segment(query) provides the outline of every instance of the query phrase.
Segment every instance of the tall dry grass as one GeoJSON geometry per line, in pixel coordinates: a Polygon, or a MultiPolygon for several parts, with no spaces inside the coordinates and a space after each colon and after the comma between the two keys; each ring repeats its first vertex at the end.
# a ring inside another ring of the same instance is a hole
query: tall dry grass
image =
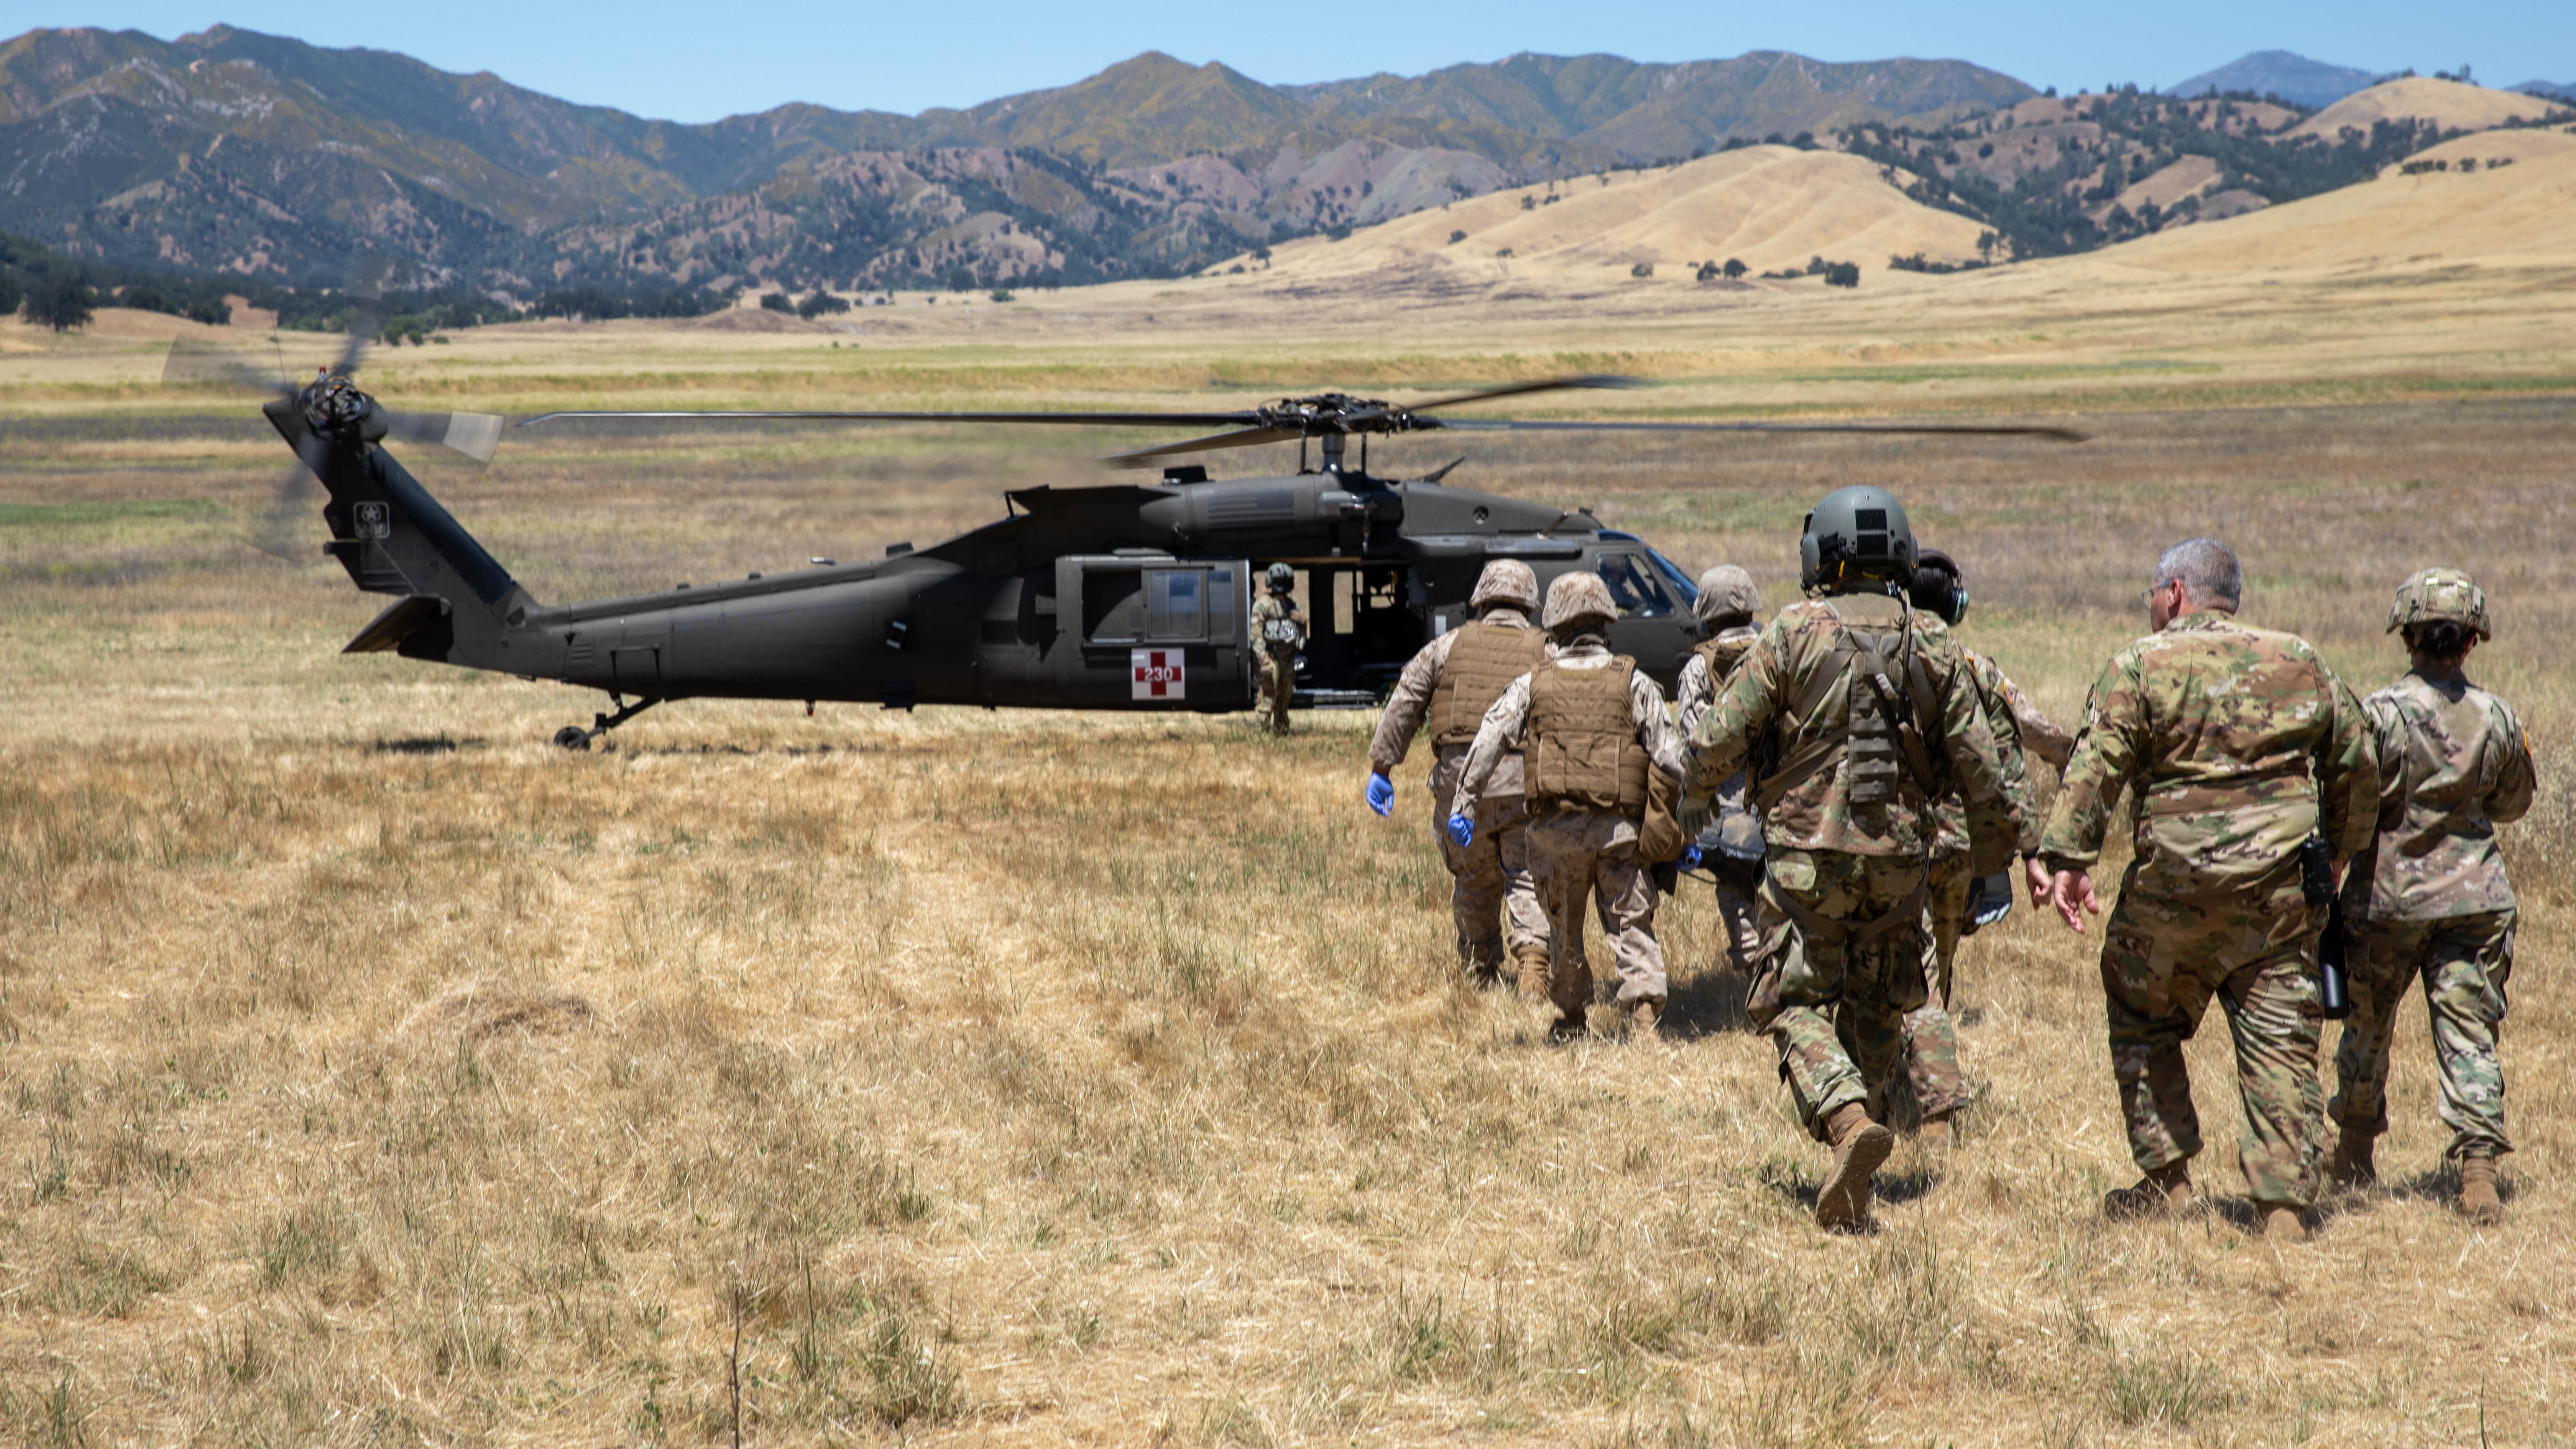
{"type": "MultiPolygon", "coordinates": [[[[1828,1240],[1806,1219],[1823,1157],[1794,1125],[1696,890],[1667,905],[1677,1032],[1669,1046],[1554,1048],[1516,1004],[1457,982],[1415,761],[1391,824],[1358,803],[1365,716],[1316,716],[1284,744],[1230,720],[678,705],[626,727],[614,752],[568,757],[541,740],[593,702],[544,687],[330,652],[369,612],[332,569],[273,565],[229,540],[263,506],[270,456],[254,442],[15,434],[0,443],[0,679],[0,1426],[24,1443],[831,1443],[910,1439],[1257,1444],[1452,1438],[1587,1444],[2546,1442],[2560,1435],[2572,1298],[2566,879],[2576,808],[2554,756],[2576,706],[2558,651],[2568,409],[2515,405],[2109,415],[2083,450],[1864,443],[1484,449],[1456,481],[1598,506],[1690,567],[1733,558],[1786,598],[1797,514],[1835,482],[1888,481],[1971,573],[1970,635],[2062,717],[2122,639],[2156,547],[2207,530],[2246,554],[2250,617],[2306,630],[2358,686],[2395,671],[2377,621],[2396,579],[2438,557],[2486,577],[2505,632],[2479,666],[2533,721],[2547,781],[2542,807],[2507,839],[2528,916],[2505,1047],[2515,1136],[2507,1226],[2476,1234],[2447,1215],[2422,1022],[2402,1025],[2384,1189],[2330,1198],[2317,1246],[2274,1256],[2255,1240],[2226,1147],[2237,1131],[2221,1032],[2193,1045],[2217,1206],[2170,1227],[2107,1227],[2093,1205],[2128,1177],[2088,943],[2020,914],[1969,944],[1958,1015],[1979,1102],[1947,1161],[1900,1152],[1874,1236],[1828,1240]]],[[[514,442],[491,475],[421,472],[545,598],[854,555],[992,516],[994,475],[1043,482],[1061,461],[910,433],[888,440],[514,442]]],[[[1432,437],[1381,458],[1410,470],[1454,456],[1432,437]]]]}

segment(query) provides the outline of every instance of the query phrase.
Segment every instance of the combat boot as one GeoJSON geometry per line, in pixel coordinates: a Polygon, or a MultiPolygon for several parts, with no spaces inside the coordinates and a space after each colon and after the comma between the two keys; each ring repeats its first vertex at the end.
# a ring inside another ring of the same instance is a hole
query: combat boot
{"type": "Polygon", "coordinates": [[[1825,1123],[1835,1153],[1834,1166],[1819,1190],[1813,1218],[1819,1227],[1831,1231],[1857,1230],[1865,1221],[1871,1204],[1873,1175],[1893,1151],[1894,1133],[1871,1119],[1862,1104],[1850,1103],[1837,1110],[1825,1123]]]}
{"type": "Polygon", "coordinates": [[[1548,957],[1544,951],[1518,953],[1516,960],[1518,993],[1523,1001],[1535,1005],[1549,1003],[1551,988],[1551,969],[1548,957]]]}
{"type": "Polygon", "coordinates": [[[1490,988],[1498,985],[1502,979],[1500,965],[1490,960],[1472,960],[1467,967],[1470,983],[1479,989],[1490,988]]]}
{"type": "Polygon", "coordinates": [[[1663,1003],[1658,999],[1646,998],[1635,1002],[1628,1013],[1629,1036],[1632,1041],[1650,1042],[1659,1038],[1659,1024],[1663,1003]]]}
{"type": "Polygon", "coordinates": [[[2339,1126],[2337,1142],[2327,1168],[2329,1180],[2346,1187],[2359,1188],[2377,1182],[2373,1157],[2376,1136],[2347,1125],[2339,1126]]]}
{"type": "Polygon", "coordinates": [[[2189,1206],[2194,1196],[2186,1160],[2150,1171],[2135,1185],[2107,1193],[2103,1201],[2103,1212],[2106,1218],[2119,1221],[2176,1215],[2189,1206]]]}
{"type": "Polygon", "coordinates": [[[2497,1184],[2498,1162],[2493,1156],[2464,1157],[2459,1164],[2461,1186],[2458,1201],[2458,1209],[2471,1223],[2481,1226],[2492,1226],[2500,1223],[2504,1215],[2497,1184]]]}
{"type": "Polygon", "coordinates": [[[2263,1219],[2263,1235],[2267,1244],[2274,1247],[2307,1243],[2309,1236],[2301,1208],[2291,1204],[2257,1201],[2256,1206],[2263,1219]]]}

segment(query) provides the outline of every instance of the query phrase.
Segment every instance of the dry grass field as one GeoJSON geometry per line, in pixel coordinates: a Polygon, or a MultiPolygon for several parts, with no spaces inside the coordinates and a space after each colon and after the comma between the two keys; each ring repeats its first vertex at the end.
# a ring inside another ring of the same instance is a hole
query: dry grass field
{"type": "MultiPolygon", "coordinates": [[[[383,359],[375,381],[395,401],[529,410],[572,402],[1223,400],[1337,383],[1393,392],[1567,368],[1638,371],[1665,388],[1575,401],[1601,411],[2046,413],[2095,433],[2082,448],[1811,440],[1743,446],[1402,441],[1381,472],[1473,457],[1455,481],[1597,507],[1692,569],[1732,559],[1790,598],[1799,513],[1841,481],[1887,482],[1971,572],[1969,635],[2065,719],[2103,656],[2140,628],[2134,597],[2162,543],[2210,531],[2245,554],[2251,619],[2303,630],[2362,688],[2401,663],[2378,627],[2396,580],[2437,559],[2478,571],[2503,630],[2474,670],[2523,707],[2543,755],[2543,802],[2506,840],[2527,914],[2510,1026],[2509,1222],[2481,1233],[2448,1215],[2421,1016],[2405,1020],[2381,1190],[2330,1198],[2315,1245],[2275,1255],[2247,1235],[2223,1028],[2193,1044],[2214,1206],[2172,1226],[2105,1226],[2097,1196],[2132,1177],[2109,1080],[2092,946],[2022,911],[1967,947],[1958,1013],[1979,1101],[1947,1161],[1899,1149],[1875,1234],[1826,1239],[1806,1219],[1824,1156],[1797,1131],[1695,888],[1665,908],[1677,1027],[1667,1044],[1552,1047],[1522,1007],[1455,980],[1416,755],[1393,823],[1359,803],[1368,715],[1312,715],[1283,743],[1238,720],[674,705],[578,757],[542,742],[596,703],[566,690],[333,651],[372,611],[330,564],[280,564],[242,546],[283,455],[211,398],[153,389],[152,323],[118,315],[66,342],[0,328],[0,1441],[35,1444],[1543,1443],[1547,1445],[2545,1443],[2567,1440],[2576,1294],[2569,903],[2576,797],[2557,759],[2576,724],[2565,557],[2576,434],[2564,297],[2529,274],[2408,276],[2390,284],[2133,282],[2110,260],[1843,298],[1765,294],[1721,313],[1561,300],[1485,311],[1257,313],[1209,284],[859,313],[866,332],[509,328],[383,359]],[[1409,314],[1426,324],[1391,348],[1369,333],[1409,314]]],[[[487,474],[416,456],[422,478],[546,600],[923,543],[996,514],[999,486],[1071,477],[1111,440],[700,430],[517,433],[487,474]]]]}

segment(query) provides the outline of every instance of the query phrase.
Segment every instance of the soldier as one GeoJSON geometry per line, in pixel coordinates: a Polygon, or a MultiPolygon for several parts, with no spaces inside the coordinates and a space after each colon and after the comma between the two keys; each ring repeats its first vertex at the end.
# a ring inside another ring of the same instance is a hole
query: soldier
{"type": "Polygon", "coordinates": [[[2388,627],[2401,632],[2412,659],[2408,674],[2364,702],[2382,773],[2374,842],[2355,860],[2343,890],[2354,1013],[2344,1026],[2335,1060],[2338,1090],[2329,1110],[2340,1126],[2331,1171],[2337,1181],[2356,1185],[2374,1180],[2373,1142],[2387,1127],[2385,1092],[2396,1009],[2412,980],[2420,975],[2432,1022],[2441,1118],[2454,1132],[2446,1155],[2458,1163],[2461,1211],[2479,1224],[2501,1220],[2496,1159],[2513,1149],[2502,1120],[2503,1079],[2495,1043],[2505,1011],[2517,910],[2492,826],[2522,818],[2534,800],[2536,771],[2515,712],[2464,677],[2464,658],[2492,633],[2481,589],[2457,569],[2433,568],[2414,575],[2398,591],[2388,627]]]}
{"type": "Polygon", "coordinates": [[[2057,910],[2076,932],[2100,909],[2090,876],[2123,786],[2136,788],[2135,849],[2101,953],[2112,1059],[2131,1148],[2144,1180],[2106,1195],[2104,1213],[2114,1219],[2174,1213],[2192,1201],[2188,1164],[2201,1145],[2182,1047],[2215,994],[2229,1017],[2245,1126],[2238,1157],[2271,1242],[2304,1241],[2302,1214],[2316,1196],[2320,1152],[2319,1011],[2314,954],[2324,915],[2302,892],[2301,849],[2314,836],[2336,865],[2370,842],[2379,781],[2370,734],[2358,702],[2304,640],[2236,622],[2242,575],[2233,553],[2204,537],[2165,550],[2144,599],[2153,633],[2117,653],[2096,683],[2043,840],[2057,910]]]}
{"type": "Polygon", "coordinates": [[[1652,927],[1658,896],[1639,845],[1653,772],[1677,780],[1684,762],[1657,685],[1628,658],[1610,653],[1604,634],[1617,609],[1598,574],[1577,571],[1557,578],[1549,588],[1543,622],[1554,641],[1554,658],[1513,680],[1484,716],[1466,762],[1447,829],[1462,849],[1474,843],[1481,802],[1507,752],[1522,750],[1530,867],[1548,922],[1551,996],[1558,1015],[1551,1034],[1562,1041],[1582,1032],[1594,987],[1583,940],[1588,900],[1595,901],[1620,980],[1617,999],[1635,1038],[1652,1038],[1667,996],[1666,971],[1652,927]]]}
{"type": "Polygon", "coordinates": [[[1296,657],[1308,634],[1305,616],[1291,596],[1295,578],[1294,568],[1284,562],[1271,564],[1266,572],[1266,594],[1252,604],[1249,621],[1260,651],[1258,657],[1261,706],[1268,713],[1264,725],[1272,734],[1284,736],[1290,732],[1288,713],[1294,689],[1296,657]]]}
{"type": "Polygon", "coordinates": [[[1506,559],[1486,564],[1469,599],[1479,617],[1430,641],[1407,665],[1396,684],[1372,741],[1366,799],[1381,817],[1389,815],[1395,792],[1389,775],[1405,758],[1416,730],[1427,729],[1437,754],[1429,782],[1436,836],[1453,879],[1452,903],[1459,957],[1480,985],[1498,980],[1507,944],[1523,997],[1544,998],[1549,988],[1546,917],[1528,871],[1522,757],[1515,751],[1500,756],[1480,800],[1472,846],[1459,846],[1445,830],[1461,772],[1484,715],[1514,680],[1546,661],[1546,636],[1531,622],[1539,603],[1535,576],[1527,564],[1506,559]]]}
{"type": "MultiPolygon", "coordinates": [[[[1907,1015],[1904,1025],[1904,1064],[1920,1116],[1919,1138],[1934,1149],[1950,1143],[1952,1118],[1972,1100],[1958,1063],[1956,1027],[1948,1012],[1959,940],[2008,911],[2013,889],[2008,874],[1989,873],[1981,877],[1972,864],[1966,807],[1955,791],[1941,802],[1928,886],[1935,968],[1933,985],[1924,1005],[1907,1015]]],[[[2006,789],[2035,815],[2026,755],[2061,769],[2072,749],[2072,737],[2046,719],[1988,657],[1961,644],[1981,712],[1994,739],[2006,789]]],[[[1923,549],[1910,588],[1910,602],[1955,631],[1968,608],[1968,592],[1960,566],[1942,550],[1923,549]]]]}
{"type": "Polygon", "coordinates": [[[2036,824],[2005,791],[1993,740],[1979,712],[1970,672],[1939,623],[1907,605],[1916,548],[1901,504],[1881,489],[1855,486],[1830,493],[1807,518],[1801,545],[1803,600],[1780,610],[1694,731],[1682,812],[1685,831],[1708,818],[1717,785],[1748,759],[1768,850],[1758,916],[1763,945],[1746,1004],[1754,1022],[1772,1035],[1805,1125],[1836,1157],[1816,1200],[1815,1219],[1825,1229],[1857,1228],[1869,1214],[1873,1174],[1892,1149],[1893,1135],[1869,1115],[1898,1059],[1903,1015],[1926,1000],[1927,874],[1935,802],[1955,788],[1965,796],[1978,837],[2032,850],[2036,824]]]}
{"type": "MultiPolygon", "coordinates": [[[[1679,674],[1675,696],[1677,733],[1685,741],[1735,671],[1759,634],[1760,593],[1746,569],[1723,563],[1706,570],[1698,579],[1694,611],[1710,637],[1694,648],[1679,674]]],[[[1748,975],[1759,946],[1755,904],[1763,851],[1760,821],[1746,803],[1746,775],[1740,769],[1717,787],[1714,827],[1700,842],[1700,861],[1715,880],[1715,898],[1726,939],[1724,963],[1748,975]]]]}

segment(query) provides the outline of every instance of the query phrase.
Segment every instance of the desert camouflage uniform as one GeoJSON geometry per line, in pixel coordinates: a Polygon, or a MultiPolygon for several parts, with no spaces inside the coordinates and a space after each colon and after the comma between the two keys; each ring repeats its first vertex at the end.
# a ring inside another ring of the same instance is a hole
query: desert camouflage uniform
{"type": "Polygon", "coordinates": [[[2387,1129],[2385,1094],[2396,1009],[2412,980],[2421,976],[2429,1008],[2439,1084],[2438,1116],[2454,1133],[2447,1156],[2496,1156],[2513,1150],[2503,1122],[2503,1081],[2496,1041],[2506,1006],[2517,908],[2492,827],[2521,818],[2533,802],[2537,781],[2527,741],[2513,710],[2451,669],[2419,668],[2365,702],[2383,772],[2374,845],[2354,861],[2344,892],[2353,1016],[2344,1023],[2335,1061],[2339,1089],[2328,1110],[2346,1132],[2376,1136],[2387,1129]]]}
{"type": "Polygon", "coordinates": [[[2188,1160],[2202,1147],[2182,1048],[2216,994],[2230,1018],[2245,1125],[2239,1160],[2256,1201],[2303,1207],[2313,1202],[2320,1174],[2319,1008],[2313,956],[2323,914],[2305,904],[2299,845],[2318,830],[2339,859],[2369,843],[2379,783],[2372,742],[2359,704],[2305,641],[2205,610],[2185,615],[2117,653],[2095,685],[2041,848],[2055,870],[2095,863],[2123,787],[2137,787],[2135,851],[2107,926],[2101,961],[2112,1063],[2134,1159],[2148,1173],[2188,1160]]]}
{"type": "MultiPolygon", "coordinates": [[[[1641,818],[1570,803],[1533,801],[1528,837],[1530,869],[1550,927],[1551,997],[1562,1018],[1579,1023],[1593,996],[1593,980],[1584,939],[1587,901],[1596,903],[1620,982],[1616,999],[1623,1009],[1648,1001],[1660,1007],[1668,995],[1663,953],[1653,931],[1657,894],[1649,865],[1637,856],[1641,818]]],[[[1504,756],[1526,743],[1532,702],[1531,676],[1522,676],[1488,710],[1461,775],[1457,808],[1462,812],[1481,802],[1504,756]]],[[[1649,768],[1678,779],[1685,760],[1671,728],[1660,689],[1649,676],[1630,667],[1630,713],[1649,768]]],[[[1587,671],[1633,665],[1589,637],[1559,651],[1549,668],[1587,671]]]]}
{"type": "MultiPolygon", "coordinates": [[[[1852,797],[1859,782],[1845,690],[1864,688],[1858,659],[1827,689],[1846,612],[1855,624],[1889,628],[1907,618],[1929,718],[1918,716],[1929,765],[1963,793],[1979,835],[1998,833],[2025,850],[2035,844],[2035,821],[2004,790],[1995,742],[1979,710],[1965,662],[1938,619],[1881,595],[1847,595],[1792,603],[1776,616],[1690,738],[1694,753],[1684,793],[1699,798],[1750,758],[1769,853],[1760,894],[1761,951],[1748,996],[1748,1012],[1775,1039],[1802,1118],[1821,1141],[1825,1122],[1848,1103],[1878,1104],[1901,1050],[1903,1017],[1927,999],[1927,865],[1936,825],[1934,803],[1908,768],[1896,771],[1890,798],[1865,803],[1852,797]],[[1829,757],[1822,769],[1808,766],[1821,750],[1829,757]]],[[[1913,681],[1891,681],[1900,697],[1914,699],[1913,681]]]]}
{"type": "MultiPolygon", "coordinates": [[[[1497,971],[1506,956],[1537,971],[1547,955],[1548,926],[1528,865],[1522,758],[1516,750],[1499,758],[1478,807],[1472,844],[1458,847],[1445,829],[1473,736],[1462,742],[1433,741],[1437,752],[1429,783],[1434,835],[1453,879],[1452,902],[1458,952],[1472,972],[1497,971]]],[[[1387,776],[1406,759],[1413,736],[1423,728],[1463,630],[1478,625],[1536,633],[1524,612],[1496,605],[1474,623],[1443,634],[1421,649],[1398,677],[1369,748],[1372,772],[1387,776]]]]}
{"type": "MultiPolygon", "coordinates": [[[[1747,623],[1726,628],[1692,651],[1679,676],[1675,694],[1677,735],[1686,741],[1759,636],[1759,628],[1747,623]]],[[[1760,945],[1756,904],[1761,868],[1757,862],[1735,860],[1713,852],[1702,855],[1701,868],[1714,876],[1716,902],[1726,940],[1726,960],[1735,970],[1749,974],[1760,945]]],[[[1747,775],[1740,769],[1720,784],[1715,797],[1721,817],[1730,811],[1747,811],[1747,775]]]]}
{"type": "MultiPolygon", "coordinates": [[[[1928,881],[1934,954],[1934,981],[1925,1004],[1907,1015],[1903,1027],[1905,1069],[1915,1101],[1926,1119],[1955,1113],[1972,1099],[1959,1062],[1955,1024],[1948,1011],[1957,947],[1964,934],[1977,875],[1971,865],[1967,810],[1955,791],[1938,808],[1938,832],[1928,881]]],[[[2072,749],[2072,737],[2045,718],[1988,656],[1960,645],[1972,673],[1981,712],[1996,743],[2005,789],[2035,816],[2036,804],[2025,757],[2035,755],[2053,768],[2062,769],[2072,749]]]]}
{"type": "Polygon", "coordinates": [[[1250,607],[1250,632],[1258,652],[1260,707],[1266,714],[1265,725],[1273,734],[1289,734],[1289,708],[1295,685],[1295,658],[1306,636],[1306,618],[1292,597],[1265,591],[1250,607]],[[1265,625],[1279,618],[1295,625],[1297,640],[1286,644],[1265,639],[1265,625]]]}

